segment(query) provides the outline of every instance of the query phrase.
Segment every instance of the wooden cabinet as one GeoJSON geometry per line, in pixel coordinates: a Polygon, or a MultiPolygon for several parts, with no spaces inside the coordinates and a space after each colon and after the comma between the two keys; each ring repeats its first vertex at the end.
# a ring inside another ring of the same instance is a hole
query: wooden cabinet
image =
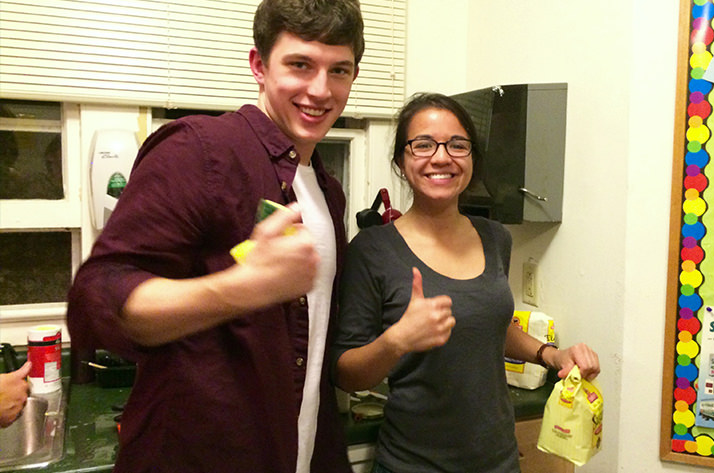
{"type": "Polygon", "coordinates": [[[517,439],[520,457],[520,464],[522,473],[574,473],[574,465],[568,461],[554,455],[543,452],[537,449],[537,443],[541,425],[541,418],[516,422],[515,430],[517,439]]]}

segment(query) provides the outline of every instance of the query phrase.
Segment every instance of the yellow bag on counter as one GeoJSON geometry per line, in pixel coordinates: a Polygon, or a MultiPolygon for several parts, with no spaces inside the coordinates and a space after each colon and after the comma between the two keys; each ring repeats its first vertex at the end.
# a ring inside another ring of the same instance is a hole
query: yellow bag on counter
{"type": "Polygon", "coordinates": [[[546,404],[537,446],[539,450],[562,457],[578,466],[584,465],[601,447],[602,434],[603,400],[601,392],[594,381],[590,382],[581,378],[579,368],[575,365],[566,378],[556,384],[546,404]]]}

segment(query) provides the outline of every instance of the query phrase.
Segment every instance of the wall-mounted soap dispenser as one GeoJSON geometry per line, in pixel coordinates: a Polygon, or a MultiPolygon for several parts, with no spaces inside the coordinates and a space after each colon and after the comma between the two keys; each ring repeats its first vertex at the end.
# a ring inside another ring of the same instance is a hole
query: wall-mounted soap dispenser
{"type": "Polygon", "coordinates": [[[98,230],[102,229],[115,207],[119,197],[128,181],[131,170],[138,151],[138,142],[134,131],[119,129],[96,130],[93,138],[90,169],[91,212],[93,225],[98,230]]]}

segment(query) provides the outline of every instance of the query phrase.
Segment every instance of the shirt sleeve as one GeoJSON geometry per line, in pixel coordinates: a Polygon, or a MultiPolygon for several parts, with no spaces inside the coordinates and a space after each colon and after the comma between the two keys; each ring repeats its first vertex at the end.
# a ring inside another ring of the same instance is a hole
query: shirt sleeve
{"type": "Polygon", "coordinates": [[[183,278],[191,276],[195,269],[195,259],[212,206],[204,183],[209,182],[200,141],[190,125],[179,121],[165,126],[148,138],[139,153],[127,185],[118,202],[116,208],[96,242],[89,258],[79,269],[69,293],[67,320],[73,344],[92,348],[103,347],[130,359],[138,359],[143,351],[123,333],[118,322],[123,306],[131,292],[141,283],[153,277],[183,278]]]}
{"type": "Polygon", "coordinates": [[[332,374],[334,380],[337,360],[347,350],[365,345],[375,340],[383,331],[382,311],[383,301],[383,286],[384,279],[378,276],[381,266],[379,262],[385,260],[385,254],[372,236],[374,232],[363,230],[349,243],[346,254],[344,269],[340,280],[339,291],[339,308],[336,334],[331,353],[332,363],[332,374]]]}

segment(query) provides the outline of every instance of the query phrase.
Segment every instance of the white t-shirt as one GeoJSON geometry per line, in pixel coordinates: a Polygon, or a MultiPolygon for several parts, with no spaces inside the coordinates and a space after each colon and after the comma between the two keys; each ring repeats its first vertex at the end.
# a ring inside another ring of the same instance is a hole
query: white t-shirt
{"type": "Polygon", "coordinates": [[[315,242],[320,261],[314,287],[307,295],[308,302],[309,334],[306,373],[302,402],[298,422],[298,442],[297,473],[309,473],[314,446],[320,397],[320,382],[326,339],[333,283],[336,272],[336,240],[333,224],[325,198],[318,184],[314,170],[311,166],[299,165],[294,181],[293,186],[302,216],[303,223],[315,238],[315,242]]]}

